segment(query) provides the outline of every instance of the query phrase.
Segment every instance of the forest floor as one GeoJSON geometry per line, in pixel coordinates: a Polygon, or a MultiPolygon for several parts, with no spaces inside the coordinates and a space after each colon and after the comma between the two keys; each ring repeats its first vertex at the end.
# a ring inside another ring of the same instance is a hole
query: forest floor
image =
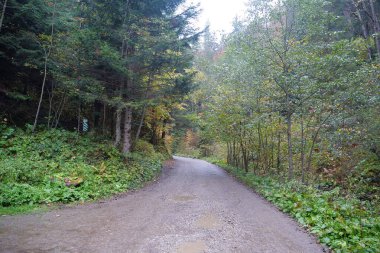
{"type": "Polygon", "coordinates": [[[160,179],[141,190],[124,194],[109,200],[75,206],[69,206],[49,212],[17,216],[0,216],[0,252],[145,252],[172,252],[185,253],[208,252],[309,252],[324,252],[323,247],[318,244],[315,238],[299,227],[297,223],[216,166],[200,160],[176,157],[165,169],[160,179]]]}

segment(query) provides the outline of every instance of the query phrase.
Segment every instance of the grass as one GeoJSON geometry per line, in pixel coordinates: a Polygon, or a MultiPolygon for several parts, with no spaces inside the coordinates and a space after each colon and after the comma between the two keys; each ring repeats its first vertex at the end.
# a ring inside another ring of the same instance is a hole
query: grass
{"type": "Polygon", "coordinates": [[[1,207],[0,208],[0,215],[11,215],[22,214],[37,213],[46,211],[51,209],[51,207],[39,205],[22,205],[20,206],[1,207]]]}

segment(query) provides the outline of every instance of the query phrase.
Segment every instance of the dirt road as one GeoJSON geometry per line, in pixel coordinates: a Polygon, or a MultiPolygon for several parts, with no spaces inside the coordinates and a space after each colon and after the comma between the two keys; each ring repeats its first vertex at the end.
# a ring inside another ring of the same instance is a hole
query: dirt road
{"type": "Polygon", "coordinates": [[[219,168],[203,161],[176,157],[172,167],[165,169],[161,178],[156,182],[139,191],[121,196],[117,199],[62,209],[41,214],[7,217],[0,217],[0,252],[129,252],[133,253],[142,252],[146,253],[165,252],[191,253],[204,252],[240,252],[255,253],[274,252],[285,253],[289,252],[300,253],[323,252],[322,248],[292,220],[277,210],[250,190],[236,181],[219,168]]]}

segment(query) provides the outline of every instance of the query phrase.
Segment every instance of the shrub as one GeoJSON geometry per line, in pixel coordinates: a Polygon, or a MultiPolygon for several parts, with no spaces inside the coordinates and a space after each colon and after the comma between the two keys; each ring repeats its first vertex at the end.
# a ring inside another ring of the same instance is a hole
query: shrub
{"type": "Polygon", "coordinates": [[[17,135],[12,134],[3,139],[0,147],[0,206],[6,207],[10,206],[44,204],[42,203],[60,202],[65,203],[95,199],[107,196],[133,188],[139,187],[145,182],[152,179],[159,173],[163,156],[155,152],[151,144],[144,142],[140,142],[138,150],[141,153],[132,153],[125,156],[109,143],[90,136],[80,136],[76,133],[60,130],[41,131],[33,135],[17,130],[17,135]]]}
{"type": "Polygon", "coordinates": [[[144,140],[139,140],[134,144],[133,151],[135,152],[142,153],[147,155],[151,155],[155,154],[155,150],[152,144],[144,140]]]}

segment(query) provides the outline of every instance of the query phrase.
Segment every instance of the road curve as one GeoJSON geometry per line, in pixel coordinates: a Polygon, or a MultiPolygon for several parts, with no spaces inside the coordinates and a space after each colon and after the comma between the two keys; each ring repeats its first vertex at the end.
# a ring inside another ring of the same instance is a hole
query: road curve
{"type": "Polygon", "coordinates": [[[0,252],[118,252],[145,253],[174,252],[178,253],[217,252],[234,252],[261,253],[268,252],[288,253],[306,253],[323,252],[322,247],[292,220],[217,167],[201,160],[176,157],[171,167],[164,169],[162,177],[156,182],[139,191],[129,193],[112,200],[71,207],[40,214],[0,217],[0,252]]]}

